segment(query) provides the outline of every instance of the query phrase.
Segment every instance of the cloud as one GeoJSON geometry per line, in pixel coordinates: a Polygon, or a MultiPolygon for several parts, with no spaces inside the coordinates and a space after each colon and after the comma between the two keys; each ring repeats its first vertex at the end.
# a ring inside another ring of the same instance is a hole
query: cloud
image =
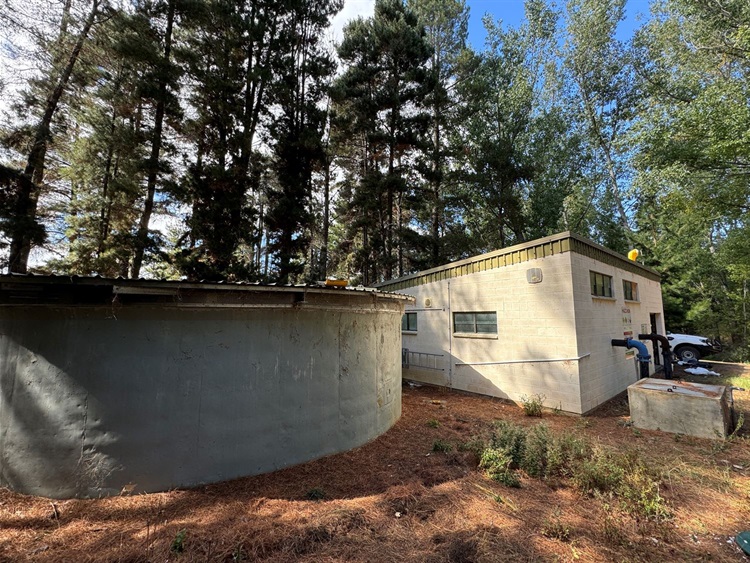
{"type": "Polygon", "coordinates": [[[339,44],[343,37],[343,29],[348,22],[360,16],[366,18],[371,16],[374,12],[375,0],[345,0],[343,8],[332,20],[331,29],[334,41],[339,44]]]}

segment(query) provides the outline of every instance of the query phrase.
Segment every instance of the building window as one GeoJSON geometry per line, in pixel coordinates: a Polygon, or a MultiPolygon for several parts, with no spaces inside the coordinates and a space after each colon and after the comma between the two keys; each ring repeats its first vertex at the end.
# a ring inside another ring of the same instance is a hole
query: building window
{"type": "Polygon", "coordinates": [[[623,280],[623,291],[624,299],[632,301],[638,301],[638,288],[637,283],[631,282],[632,281],[623,280]]]}
{"type": "Polygon", "coordinates": [[[591,294],[594,296],[613,298],[612,281],[612,277],[596,272],[590,271],[591,294]]]}
{"type": "Polygon", "coordinates": [[[417,332],[417,312],[406,312],[402,317],[402,331],[417,332]]]}
{"type": "Polygon", "coordinates": [[[454,333],[496,334],[497,334],[497,316],[496,312],[457,312],[453,314],[454,326],[454,333]]]}

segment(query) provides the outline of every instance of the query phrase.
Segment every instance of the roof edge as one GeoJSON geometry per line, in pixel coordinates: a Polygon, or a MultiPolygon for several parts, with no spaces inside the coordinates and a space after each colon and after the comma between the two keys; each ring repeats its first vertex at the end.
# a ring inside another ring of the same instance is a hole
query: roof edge
{"type": "Polygon", "coordinates": [[[190,291],[276,293],[307,293],[350,296],[355,297],[374,296],[380,298],[390,298],[403,301],[407,296],[373,288],[360,286],[354,287],[332,287],[314,284],[296,285],[286,285],[251,283],[198,282],[181,280],[170,280],[115,278],[109,278],[98,276],[14,274],[0,274],[0,291],[23,286],[95,287],[108,287],[112,289],[113,294],[148,295],[169,295],[182,291],[190,291]]]}
{"type": "MultiPolygon", "coordinates": [[[[520,258],[511,260],[511,264],[565,252],[574,252],[581,253],[577,246],[582,245],[596,251],[603,252],[626,269],[631,271],[636,270],[644,276],[659,282],[661,278],[660,273],[653,269],[628,259],[628,258],[589,239],[569,231],[564,231],[556,234],[453,262],[405,276],[373,285],[377,289],[397,286],[389,291],[401,289],[430,282],[424,281],[419,283],[418,278],[434,277],[442,280],[442,274],[451,270],[465,268],[467,273],[473,273],[475,265],[496,260],[499,264],[488,267],[480,267],[478,271],[497,268],[508,265],[506,259],[500,265],[498,259],[518,254],[520,258]],[[550,247],[550,252],[543,251],[540,257],[536,251],[532,258],[528,258],[529,250],[550,247]],[[566,241],[575,241],[579,244],[572,244],[566,241]],[[527,258],[521,258],[525,251],[527,258]]],[[[444,277],[458,277],[451,275],[445,275],[444,277]]]]}

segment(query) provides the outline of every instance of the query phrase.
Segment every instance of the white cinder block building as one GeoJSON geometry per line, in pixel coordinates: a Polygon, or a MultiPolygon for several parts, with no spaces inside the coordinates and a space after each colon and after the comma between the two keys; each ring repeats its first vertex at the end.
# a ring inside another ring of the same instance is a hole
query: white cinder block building
{"type": "MultiPolygon", "coordinates": [[[[637,338],[639,333],[665,334],[659,273],[573,233],[565,232],[379,284],[379,289],[404,293],[416,297],[416,304],[407,306],[402,322],[403,377],[412,380],[518,401],[525,396],[543,395],[545,406],[575,413],[586,413],[622,391],[639,379],[639,371],[634,350],[611,346],[611,339],[637,338]]],[[[650,342],[646,342],[652,356],[651,372],[659,361],[650,342]]]]}

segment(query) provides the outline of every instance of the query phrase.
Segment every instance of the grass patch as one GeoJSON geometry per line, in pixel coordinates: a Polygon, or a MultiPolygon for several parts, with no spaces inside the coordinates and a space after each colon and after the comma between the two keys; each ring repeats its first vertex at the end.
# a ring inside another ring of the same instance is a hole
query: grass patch
{"type": "Polygon", "coordinates": [[[427,422],[427,426],[433,428],[438,428],[440,425],[439,421],[436,419],[432,419],[427,422]]]}

